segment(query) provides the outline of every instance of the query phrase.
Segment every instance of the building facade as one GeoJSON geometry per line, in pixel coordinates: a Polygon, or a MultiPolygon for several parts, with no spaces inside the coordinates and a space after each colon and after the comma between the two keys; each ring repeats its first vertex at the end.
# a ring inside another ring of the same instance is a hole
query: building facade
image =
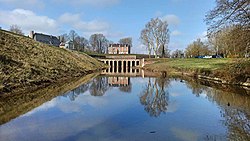
{"type": "Polygon", "coordinates": [[[41,33],[34,33],[34,31],[31,31],[29,37],[35,40],[36,41],[47,44],[54,46],[59,47],[60,43],[60,38],[55,36],[43,34],[41,33]]]}
{"type": "Polygon", "coordinates": [[[130,49],[131,49],[130,45],[126,44],[110,44],[108,48],[108,54],[130,54],[130,49]]]}

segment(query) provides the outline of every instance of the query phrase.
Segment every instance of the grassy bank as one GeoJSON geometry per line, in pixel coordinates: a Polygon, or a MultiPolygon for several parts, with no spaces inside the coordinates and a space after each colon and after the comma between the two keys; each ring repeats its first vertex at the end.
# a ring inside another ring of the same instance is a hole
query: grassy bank
{"type": "Polygon", "coordinates": [[[53,84],[45,88],[40,89],[36,91],[28,93],[25,93],[25,95],[15,94],[4,95],[0,95],[0,125],[5,123],[21,115],[26,113],[31,110],[54,98],[55,97],[63,94],[70,90],[74,89],[87,82],[98,75],[100,75],[97,73],[93,73],[85,76],[84,77],[76,78],[71,79],[68,83],[63,83],[53,84]]]}
{"type": "Polygon", "coordinates": [[[45,44],[37,42],[27,37],[11,33],[6,31],[0,30],[0,93],[7,93],[20,92],[28,90],[33,90],[38,88],[47,86],[53,83],[60,83],[65,81],[74,77],[82,76],[101,69],[107,66],[94,59],[83,53],[79,54],[79,53],[62,49],[45,44]]]}
{"type": "Polygon", "coordinates": [[[188,75],[219,81],[223,83],[238,84],[240,85],[244,83],[246,86],[250,84],[250,59],[238,59],[224,58],[220,59],[216,58],[212,59],[204,59],[193,58],[189,59],[147,59],[146,62],[154,62],[145,66],[145,69],[153,71],[157,71],[164,72],[164,71],[174,73],[184,73],[188,75]]]}

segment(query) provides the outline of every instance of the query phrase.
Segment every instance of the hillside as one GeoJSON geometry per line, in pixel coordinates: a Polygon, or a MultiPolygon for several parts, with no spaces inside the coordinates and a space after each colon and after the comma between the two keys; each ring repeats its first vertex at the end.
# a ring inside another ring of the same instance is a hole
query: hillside
{"type": "Polygon", "coordinates": [[[82,76],[101,69],[106,66],[95,59],[85,54],[80,54],[76,52],[58,48],[41,43],[35,41],[27,37],[19,35],[2,30],[0,30],[0,93],[7,93],[19,91],[33,90],[42,87],[47,86],[51,84],[65,81],[74,77],[82,76]]]}

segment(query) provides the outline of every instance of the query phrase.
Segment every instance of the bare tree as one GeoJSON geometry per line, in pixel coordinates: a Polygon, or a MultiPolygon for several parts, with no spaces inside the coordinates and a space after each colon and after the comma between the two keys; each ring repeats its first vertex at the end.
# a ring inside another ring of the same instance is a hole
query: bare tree
{"type": "Polygon", "coordinates": [[[208,26],[209,25],[210,26],[208,30],[209,35],[210,34],[218,31],[223,28],[227,27],[229,25],[240,25],[248,30],[249,30],[250,26],[250,7],[249,9],[250,1],[248,0],[216,0],[216,7],[207,14],[205,20],[208,26]]]}
{"type": "Polygon", "coordinates": [[[149,32],[148,29],[143,29],[141,32],[141,36],[140,37],[142,44],[144,44],[146,47],[148,51],[149,57],[150,59],[151,57],[152,47],[149,36],[149,32]]]}
{"type": "Polygon", "coordinates": [[[60,34],[61,42],[65,43],[65,42],[69,41],[69,37],[66,33],[61,35],[60,34]]]}
{"type": "Polygon", "coordinates": [[[176,49],[176,50],[172,52],[171,57],[174,58],[183,58],[184,56],[184,52],[182,50],[176,49]]]}
{"type": "Polygon", "coordinates": [[[22,28],[17,25],[11,25],[10,27],[10,31],[17,34],[24,35],[24,34],[21,29],[22,28]]]}
{"type": "Polygon", "coordinates": [[[126,37],[128,38],[123,38],[119,40],[120,45],[121,44],[125,44],[130,45],[131,48],[132,46],[132,38],[130,37],[126,37]]]}
{"type": "Polygon", "coordinates": [[[92,46],[92,50],[99,53],[106,53],[107,51],[108,44],[109,42],[103,34],[95,34],[91,35],[91,36],[89,40],[90,45],[92,46]]]}
{"type": "Polygon", "coordinates": [[[165,52],[169,42],[169,32],[168,25],[167,21],[163,21],[158,18],[154,19],[150,19],[152,20],[146,24],[144,29],[141,31],[141,35],[140,40],[141,38],[143,45],[144,43],[145,47],[146,45],[149,52],[149,56],[151,52],[153,49],[155,57],[157,57],[159,48],[162,47],[163,47],[162,50],[161,55],[165,55],[165,52]]]}
{"type": "Polygon", "coordinates": [[[76,48],[77,44],[76,46],[77,42],[76,44],[76,39],[78,35],[74,30],[71,30],[69,33],[68,37],[70,41],[71,40],[73,43],[73,49],[77,49],[76,48]]]}
{"type": "Polygon", "coordinates": [[[225,57],[249,57],[250,47],[250,32],[246,30],[239,25],[235,26],[231,26],[220,30],[221,31],[213,34],[209,38],[209,43],[210,43],[213,50],[216,54],[219,54],[225,57]]]}
{"type": "Polygon", "coordinates": [[[83,37],[78,36],[75,38],[76,44],[76,49],[79,51],[85,51],[85,47],[86,49],[89,43],[87,39],[83,37]]]}

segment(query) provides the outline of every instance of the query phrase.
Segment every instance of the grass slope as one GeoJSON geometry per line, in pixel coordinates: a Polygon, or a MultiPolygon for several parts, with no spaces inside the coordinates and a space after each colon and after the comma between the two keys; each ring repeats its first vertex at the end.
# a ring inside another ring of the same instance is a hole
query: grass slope
{"type": "Polygon", "coordinates": [[[53,83],[69,79],[74,77],[81,76],[105,67],[103,64],[85,54],[80,54],[76,52],[58,48],[41,43],[35,41],[27,37],[8,32],[6,31],[0,30],[0,93],[7,93],[12,92],[17,89],[19,90],[24,90],[28,88],[33,89],[53,83]]]}

